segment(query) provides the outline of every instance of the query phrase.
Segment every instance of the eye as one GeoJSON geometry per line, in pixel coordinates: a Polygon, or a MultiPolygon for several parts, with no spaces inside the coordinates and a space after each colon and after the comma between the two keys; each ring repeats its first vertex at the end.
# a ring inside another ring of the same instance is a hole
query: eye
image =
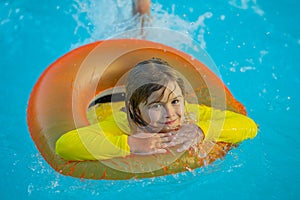
{"type": "Polygon", "coordinates": [[[174,101],[173,99],[171,103],[174,105],[176,105],[180,103],[180,100],[178,99],[174,99],[174,101]]]}
{"type": "Polygon", "coordinates": [[[152,104],[150,107],[150,109],[156,109],[156,110],[161,108],[162,105],[157,103],[156,104],[152,104]]]}

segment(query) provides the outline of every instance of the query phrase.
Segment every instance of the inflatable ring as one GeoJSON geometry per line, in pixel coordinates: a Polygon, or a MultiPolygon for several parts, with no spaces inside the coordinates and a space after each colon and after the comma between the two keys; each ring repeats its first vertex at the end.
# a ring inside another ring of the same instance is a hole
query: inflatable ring
{"type": "MultiPolygon", "coordinates": [[[[200,104],[212,106],[212,101],[217,102],[215,105],[221,105],[220,109],[225,109],[246,115],[245,107],[235,99],[224,84],[212,71],[199,61],[184,53],[175,49],[161,44],[143,40],[129,39],[118,39],[116,40],[99,41],[78,48],[66,54],[52,64],[45,70],[34,87],[29,100],[27,114],[27,120],[30,133],[33,140],[38,149],[47,162],[57,171],[62,174],[76,177],[92,179],[122,179],[152,177],[180,172],[199,167],[206,163],[210,163],[224,156],[231,146],[230,144],[220,143],[213,148],[205,158],[198,158],[192,155],[190,151],[185,152],[182,156],[169,166],[165,166],[160,169],[143,173],[138,173],[119,171],[104,164],[100,161],[67,161],[56,155],[55,150],[56,141],[65,133],[71,130],[89,125],[86,113],[90,104],[97,95],[113,88],[121,76],[140,61],[156,57],[166,60],[172,66],[181,72],[187,77],[193,77],[191,83],[200,104]],[[213,95],[208,87],[213,87],[214,94],[213,95]]],[[[130,159],[135,160],[136,156],[130,156],[125,158],[119,158],[124,163],[130,163],[130,159]]]]}

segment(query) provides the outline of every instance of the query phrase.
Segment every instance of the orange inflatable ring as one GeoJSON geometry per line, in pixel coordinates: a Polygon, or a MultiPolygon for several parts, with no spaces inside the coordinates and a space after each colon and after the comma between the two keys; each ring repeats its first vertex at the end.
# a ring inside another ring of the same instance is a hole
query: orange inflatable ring
{"type": "MultiPolygon", "coordinates": [[[[194,156],[192,152],[186,152],[179,158],[171,164],[156,170],[142,173],[136,173],[128,171],[121,171],[107,165],[100,161],[90,161],[74,162],[66,161],[55,154],[55,144],[58,138],[63,134],[71,130],[89,125],[87,118],[86,112],[92,100],[102,92],[113,88],[121,76],[140,61],[156,57],[166,60],[172,66],[181,72],[186,77],[192,77],[191,84],[196,93],[199,103],[210,106],[217,105],[222,109],[234,111],[242,114],[246,114],[244,106],[235,100],[227,88],[217,76],[212,71],[199,61],[184,53],[175,49],[161,44],[143,40],[129,39],[117,39],[115,40],[100,41],[80,47],[66,54],[49,66],[41,76],[34,87],[29,100],[27,114],[28,127],[32,138],[41,154],[50,165],[57,171],[62,174],[76,177],[92,179],[122,179],[152,177],[180,172],[199,167],[206,163],[210,163],[225,155],[232,145],[221,142],[213,148],[205,158],[198,158],[194,156]]],[[[130,156],[118,159],[124,164],[131,163],[146,156],[130,156]]]]}

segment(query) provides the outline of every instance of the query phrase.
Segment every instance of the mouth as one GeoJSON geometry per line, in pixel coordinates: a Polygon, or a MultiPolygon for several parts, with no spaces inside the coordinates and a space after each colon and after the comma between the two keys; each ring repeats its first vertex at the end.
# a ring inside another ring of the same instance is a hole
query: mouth
{"type": "Polygon", "coordinates": [[[161,132],[168,132],[170,131],[175,130],[181,125],[178,123],[179,119],[173,119],[175,120],[170,120],[162,122],[159,122],[160,133],[161,132]]]}
{"type": "Polygon", "coordinates": [[[164,124],[169,126],[175,124],[177,121],[177,119],[173,119],[175,120],[171,120],[164,122],[164,124]]]}

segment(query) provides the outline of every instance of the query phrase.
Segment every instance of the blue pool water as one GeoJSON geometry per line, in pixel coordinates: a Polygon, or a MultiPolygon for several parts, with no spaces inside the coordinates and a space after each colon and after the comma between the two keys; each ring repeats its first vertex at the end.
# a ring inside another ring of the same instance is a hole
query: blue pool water
{"type": "MultiPolygon", "coordinates": [[[[276,1],[246,0],[206,1],[201,0],[185,1],[153,1],[152,10],[152,20],[147,26],[162,27],[177,31],[190,37],[200,46],[206,50],[213,60],[224,82],[230,89],[235,97],[245,105],[249,114],[260,126],[260,132],[255,139],[243,142],[239,147],[231,151],[224,159],[204,168],[189,172],[159,178],[123,181],[89,180],[82,180],[60,175],[51,168],[40,155],[30,137],[26,123],[26,108],[30,93],[38,78],[48,65],[75,47],[97,40],[117,36],[122,32],[136,27],[139,19],[131,19],[131,2],[116,0],[112,1],[80,0],[66,1],[54,0],[50,1],[42,0],[22,1],[0,0],[0,47],[1,53],[0,66],[1,72],[0,103],[0,121],[2,130],[0,134],[1,164],[0,199],[148,199],[299,199],[300,172],[299,137],[300,129],[299,108],[300,75],[299,77],[300,49],[299,2],[295,0],[276,1]]],[[[185,48],[184,43],[171,36],[163,37],[150,33],[148,37],[157,38],[177,48],[185,48]]]]}

